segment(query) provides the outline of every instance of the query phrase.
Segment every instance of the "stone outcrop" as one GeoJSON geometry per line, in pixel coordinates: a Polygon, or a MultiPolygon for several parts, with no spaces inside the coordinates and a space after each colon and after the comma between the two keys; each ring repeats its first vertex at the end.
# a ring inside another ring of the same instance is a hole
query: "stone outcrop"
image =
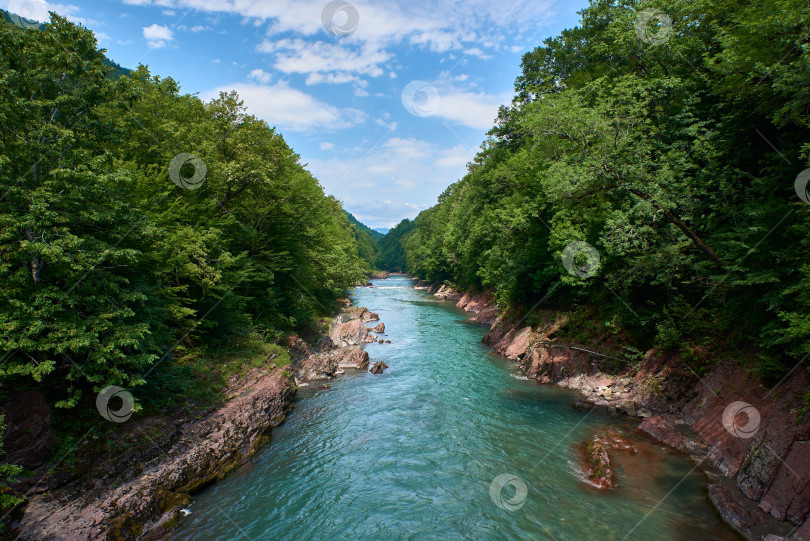
{"type": "Polygon", "coordinates": [[[363,344],[365,339],[368,335],[368,331],[362,318],[349,313],[342,313],[335,317],[330,326],[329,331],[329,336],[333,344],[337,347],[345,347],[359,345],[363,344]]]}
{"type": "Polygon", "coordinates": [[[296,380],[300,382],[334,378],[341,369],[350,369],[361,370],[366,368],[369,363],[368,353],[358,346],[350,346],[348,347],[335,348],[321,353],[314,353],[296,364],[295,375],[296,380]]]}
{"type": "Polygon", "coordinates": [[[384,333],[385,329],[385,324],[381,322],[372,329],[374,333],[384,333]]]}
{"type": "Polygon", "coordinates": [[[323,344],[314,351],[304,350],[299,347],[300,354],[294,359],[293,366],[296,381],[303,383],[307,381],[329,379],[334,377],[346,369],[357,370],[365,370],[369,364],[369,354],[361,348],[366,343],[377,342],[377,338],[369,334],[373,332],[382,332],[385,325],[381,323],[373,329],[365,326],[366,322],[379,320],[379,315],[369,311],[365,308],[351,306],[336,316],[330,324],[328,333],[329,339],[329,344],[323,344]]]}
{"type": "Polygon", "coordinates": [[[387,271],[381,271],[383,272],[373,273],[370,275],[370,279],[387,279],[390,277],[390,273],[387,271]]]}
{"type": "MultiPolygon", "coordinates": [[[[120,437],[128,441],[128,450],[118,455],[94,462],[85,473],[60,482],[54,478],[42,480],[49,488],[48,493],[31,495],[20,523],[11,526],[19,528],[17,538],[23,540],[76,540],[133,539],[144,535],[159,536],[166,524],[177,517],[180,509],[191,501],[191,493],[218,479],[242,464],[259,448],[267,442],[269,431],[282,422],[291,408],[295,387],[291,379],[276,368],[269,373],[255,372],[232,391],[240,394],[198,421],[146,419],[134,423],[120,437]]],[[[80,446],[76,452],[79,456],[86,447],[80,446]]]]}

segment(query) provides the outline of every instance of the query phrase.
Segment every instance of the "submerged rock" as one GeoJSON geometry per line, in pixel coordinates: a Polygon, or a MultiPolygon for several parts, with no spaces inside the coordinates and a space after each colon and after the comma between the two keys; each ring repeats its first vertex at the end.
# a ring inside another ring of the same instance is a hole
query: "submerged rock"
{"type": "Polygon", "coordinates": [[[615,479],[613,472],[610,467],[610,462],[606,446],[600,439],[594,437],[594,440],[584,443],[583,447],[584,459],[584,472],[590,483],[599,488],[613,488],[615,479]]]}
{"type": "Polygon", "coordinates": [[[617,479],[611,466],[611,453],[618,451],[626,451],[634,454],[638,451],[629,440],[617,432],[611,431],[605,434],[594,436],[592,440],[582,444],[583,464],[582,469],[589,482],[598,488],[614,488],[617,479]]]}
{"type": "Polygon", "coordinates": [[[382,374],[384,370],[388,368],[388,365],[381,361],[376,361],[372,366],[369,371],[370,372],[374,374],[382,374]]]}

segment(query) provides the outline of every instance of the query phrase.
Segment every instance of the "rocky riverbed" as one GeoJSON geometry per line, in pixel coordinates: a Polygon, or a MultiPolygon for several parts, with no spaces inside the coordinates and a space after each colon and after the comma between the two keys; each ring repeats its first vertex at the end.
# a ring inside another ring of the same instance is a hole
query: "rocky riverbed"
{"type": "MultiPolygon", "coordinates": [[[[544,384],[553,384],[579,392],[582,396],[579,408],[604,407],[613,413],[640,419],[639,429],[658,441],[690,456],[709,479],[709,496],[723,517],[748,539],[774,541],[810,541],[810,415],[802,416],[802,397],[810,385],[806,369],[795,370],[775,386],[768,386],[734,362],[721,363],[703,377],[695,375],[685,360],[655,349],[647,351],[636,365],[616,371],[608,369],[615,361],[596,344],[564,343],[556,336],[566,324],[565,317],[550,315],[549,322],[531,327],[509,319],[501,313],[489,293],[462,293],[447,287],[420,283],[415,287],[427,290],[471,313],[470,320],[490,327],[483,341],[497,353],[517,363],[526,376],[544,384]]],[[[598,438],[596,442],[584,442],[586,473],[595,474],[598,486],[610,486],[613,472],[597,466],[602,458],[609,465],[610,446],[598,438]]]]}

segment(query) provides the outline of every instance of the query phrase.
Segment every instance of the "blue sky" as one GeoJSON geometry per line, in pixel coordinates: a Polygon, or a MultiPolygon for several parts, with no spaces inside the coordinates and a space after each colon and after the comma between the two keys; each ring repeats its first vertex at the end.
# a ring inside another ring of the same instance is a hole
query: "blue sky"
{"type": "Polygon", "coordinates": [[[147,0],[81,0],[58,2],[39,0],[0,0],[7,10],[38,20],[46,19],[50,9],[92,28],[109,58],[128,68],[146,63],[153,74],[175,78],[184,92],[199,94],[205,100],[216,96],[220,90],[237,90],[251,112],[276,127],[328,192],[337,196],[356,217],[371,227],[390,227],[432,205],[447,186],[462,177],[495,118],[499,105],[510,103],[522,55],[548,37],[579,23],[577,12],[587,5],[587,0],[423,0],[368,2],[356,0],[147,0]]]}

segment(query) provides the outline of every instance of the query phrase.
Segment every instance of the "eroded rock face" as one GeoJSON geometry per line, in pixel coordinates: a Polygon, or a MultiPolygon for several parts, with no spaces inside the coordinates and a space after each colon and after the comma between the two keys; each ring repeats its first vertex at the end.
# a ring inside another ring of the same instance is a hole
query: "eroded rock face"
{"type": "Polygon", "coordinates": [[[147,533],[159,534],[163,523],[176,516],[179,509],[191,501],[190,493],[222,477],[228,472],[244,463],[255,451],[268,441],[267,432],[282,422],[291,408],[295,387],[290,378],[276,370],[256,376],[244,392],[201,420],[178,425],[173,432],[157,437],[148,437],[146,433],[139,435],[144,444],[134,446],[123,455],[98,464],[85,478],[95,480],[94,485],[77,482],[30,497],[19,527],[19,540],[68,540],[133,539],[147,533]]]}
{"type": "Polygon", "coordinates": [[[375,273],[371,274],[370,277],[372,279],[387,279],[390,277],[390,273],[387,271],[381,271],[383,272],[375,273]]]}
{"type": "Polygon", "coordinates": [[[739,530],[744,533],[748,533],[759,524],[762,522],[762,516],[751,512],[741,505],[739,499],[733,492],[734,488],[721,484],[714,484],[709,486],[709,497],[724,519],[735,526],[739,530]]]}
{"type": "Polygon", "coordinates": [[[686,454],[694,453],[700,451],[701,449],[705,450],[705,446],[683,434],[677,427],[686,423],[679,417],[675,415],[662,414],[652,416],[643,420],[638,429],[666,445],[686,454]]]}
{"type": "Polygon", "coordinates": [[[38,391],[24,391],[11,395],[0,407],[0,412],[4,415],[6,427],[3,439],[4,449],[6,453],[2,458],[3,462],[20,465],[30,469],[34,469],[42,465],[50,456],[49,447],[56,444],[55,434],[50,425],[50,410],[43,394],[38,391]]]}
{"type": "Polygon", "coordinates": [[[810,541],[810,519],[808,519],[790,535],[786,539],[786,541],[810,541]]]}

